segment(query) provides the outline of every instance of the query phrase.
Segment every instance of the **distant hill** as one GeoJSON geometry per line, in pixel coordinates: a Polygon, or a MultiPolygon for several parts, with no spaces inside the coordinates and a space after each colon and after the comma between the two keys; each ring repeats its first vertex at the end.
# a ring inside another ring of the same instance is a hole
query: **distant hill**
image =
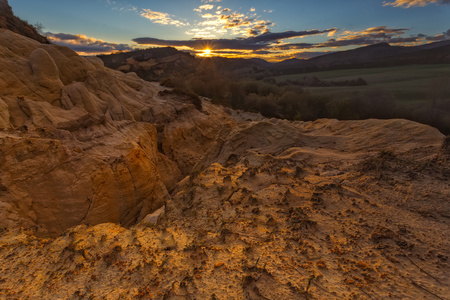
{"type": "Polygon", "coordinates": [[[346,51],[337,52],[320,56],[306,60],[293,59],[279,63],[273,65],[270,69],[274,71],[285,73],[296,73],[332,69],[356,68],[381,67],[414,64],[433,64],[450,63],[450,40],[418,46],[410,47],[392,46],[387,43],[381,43],[346,51]]]}
{"type": "Polygon", "coordinates": [[[42,43],[49,43],[46,37],[42,36],[37,32],[36,28],[24,21],[14,15],[12,10],[7,0],[0,0],[0,28],[8,29],[14,32],[19,34],[33,39],[38,41],[42,43]]]}
{"type": "Polygon", "coordinates": [[[98,57],[103,60],[106,67],[126,72],[136,72],[140,78],[152,81],[156,81],[169,76],[174,73],[181,74],[190,74],[205,67],[205,63],[210,68],[212,64],[218,70],[234,73],[238,73],[239,77],[252,75],[260,73],[262,77],[272,75],[268,70],[273,64],[261,59],[233,59],[221,57],[202,58],[194,56],[186,52],[179,51],[172,47],[164,47],[160,48],[152,48],[128,52],[124,52],[107,55],[99,55],[98,57]]]}
{"type": "Polygon", "coordinates": [[[171,47],[166,47],[162,48],[153,48],[128,52],[117,53],[109,55],[99,55],[98,57],[103,60],[105,66],[114,69],[127,73],[128,72],[134,72],[140,77],[149,81],[157,81],[174,73],[190,73],[194,71],[197,66],[195,58],[188,53],[179,51],[171,47]]]}
{"type": "Polygon", "coordinates": [[[450,63],[450,40],[410,47],[392,46],[387,43],[381,43],[350,50],[331,53],[309,59],[291,59],[276,63],[271,63],[261,59],[251,59],[214,57],[210,58],[198,58],[170,47],[164,48],[155,48],[115,54],[99,56],[104,62],[107,67],[127,72],[131,71],[135,72],[141,77],[147,80],[158,80],[177,72],[188,74],[203,66],[205,61],[213,63],[214,67],[223,72],[233,73],[239,77],[252,77],[258,79],[283,74],[301,73],[315,71],[335,69],[381,67],[415,64],[437,64],[450,63]]]}

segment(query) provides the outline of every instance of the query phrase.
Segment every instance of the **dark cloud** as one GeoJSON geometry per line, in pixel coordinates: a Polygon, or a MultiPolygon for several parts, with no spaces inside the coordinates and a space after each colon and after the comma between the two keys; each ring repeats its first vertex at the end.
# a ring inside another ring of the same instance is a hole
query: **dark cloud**
{"type": "Polygon", "coordinates": [[[389,28],[386,26],[379,26],[377,27],[373,27],[369,28],[364,31],[361,32],[361,34],[377,34],[381,33],[386,34],[403,34],[410,29],[406,28],[389,28]]]}
{"type": "Polygon", "coordinates": [[[79,53],[84,54],[98,54],[115,52],[120,51],[129,51],[134,49],[127,44],[119,44],[107,42],[97,39],[85,36],[86,35],[60,33],[56,33],[46,32],[45,34],[49,39],[52,43],[63,46],[66,46],[79,53]]]}
{"type": "Polygon", "coordinates": [[[150,45],[169,46],[180,47],[184,46],[199,50],[204,49],[207,47],[214,49],[226,49],[249,50],[261,50],[270,47],[271,43],[278,42],[284,39],[301,37],[329,33],[335,31],[335,27],[321,31],[320,30],[300,31],[289,31],[277,33],[267,33],[247,38],[225,39],[203,39],[181,40],[165,40],[147,37],[133,39],[133,41],[139,44],[150,45]]]}
{"type": "Polygon", "coordinates": [[[50,38],[55,38],[59,40],[79,40],[81,39],[81,35],[68,34],[64,33],[55,33],[47,32],[44,34],[50,38]]]}
{"type": "Polygon", "coordinates": [[[410,29],[404,28],[389,28],[386,26],[379,26],[366,29],[362,31],[350,32],[346,32],[342,37],[335,39],[330,39],[323,43],[318,44],[315,46],[319,48],[328,47],[336,47],[355,46],[359,46],[370,45],[379,43],[383,42],[392,43],[399,43],[401,39],[404,39],[404,42],[414,42],[420,38],[416,37],[412,38],[406,38],[400,36],[410,29]]]}
{"type": "Polygon", "coordinates": [[[181,47],[185,46],[193,49],[200,50],[207,48],[210,48],[215,50],[222,49],[252,50],[256,50],[261,49],[267,47],[267,44],[259,44],[252,42],[247,39],[204,39],[182,40],[165,40],[154,38],[137,38],[132,40],[139,44],[146,45],[169,46],[177,47],[181,47]]]}
{"type": "Polygon", "coordinates": [[[277,53],[273,51],[261,50],[256,50],[258,51],[254,51],[253,53],[259,55],[264,55],[277,53]]]}
{"type": "Polygon", "coordinates": [[[373,39],[361,37],[359,38],[345,39],[337,39],[339,40],[334,39],[330,39],[326,42],[318,44],[316,44],[317,49],[318,48],[331,47],[342,47],[354,45],[357,46],[366,45],[370,45],[382,42],[376,39],[373,39]]]}
{"type": "Polygon", "coordinates": [[[436,41],[449,40],[450,38],[450,29],[441,34],[434,36],[430,36],[426,37],[426,40],[431,41],[436,41]]]}
{"type": "Polygon", "coordinates": [[[317,46],[317,44],[307,43],[294,43],[292,44],[286,44],[277,46],[272,48],[273,49],[284,51],[288,50],[301,49],[307,49],[316,48],[317,46]]]}
{"type": "Polygon", "coordinates": [[[428,36],[423,34],[419,34],[407,37],[401,36],[409,29],[401,28],[397,29],[393,28],[388,28],[385,26],[370,28],[359,32],[351,33],[338,39],[330,39],[326,42],[315,45],[319,48],[330,47],[359,46],[371,45],[384,42],[392,44],[399,44],[406,45],[411,44],[424,43],[427,41],[440,41],[450,38],[450,30],[439,35],[433,36],[428,36]]]}
{"type": "Polygon", "coordinates": [[[336,31],[336,28],[331,28],[322,31],[314,29],[315,30],[305,31],[290,31],[275,33],[270,33],[262,34],[256,37],[248,38],[253,40],[253,42],[258,43],[265,43],[282,40],[284,39],[301,37],[313,35],[318,35],[326,33],[328,33],[336,31]]]}
{"type": "Polygon", "coordinates": [[[228,50],[230,51],[222,50],[217,50],[219,51],[214,51],[214,54],[229,54],[242,55],[246,53],[242,51],[236,51],[228,50]]]}
{"type": "Polygon", "coordinates": [[[256,29],[250,28],[252,29],[248,29],[247,31],[249,36],[255,36],[259,34],[259,31],[256,29]]]}
{"type": "Polygon", "coordinates": [[[393,38],[389,40],[389,43],[392,44],[406,44],[415,43],[423,39],[417,36],[413,36],[411,37],[407,37],[393,38]]]}

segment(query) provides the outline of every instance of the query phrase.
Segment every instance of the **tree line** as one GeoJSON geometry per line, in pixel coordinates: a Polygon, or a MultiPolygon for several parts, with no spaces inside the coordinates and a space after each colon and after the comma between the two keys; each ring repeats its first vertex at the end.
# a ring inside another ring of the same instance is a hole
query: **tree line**
{"type": "MultiPolygon", "coordinates": [[[[190,95],[194,94],[210,98],[213,103],[237,109],[260,113],[266,117],[284,118],[290,120],[312,121],[321,118],[333,118],[341,120],[356,120],[372,118],[384,119],[399,118],[404,118],[430,125],[435,127],[445,134],[450,134],[450,94],[448,90],[432,93],[429,100],[417,105],[400,103],[391,92],[379,89],[369,89],[344,96],[319,96],[311,94],[306,87],[308,80],[323,86],[327,83],[308,78],[298,81],[288,81],[278,82],[270,77],[260,80],[253,78],[247,74],[243,76],[218,69],[212,61],[205,60],[192,74],[173,74],[160,82],[164,85],[174,88],[178,91],[184,91],[190,95]]],[[[367,84],[361,77],[347,82],[356,85],[363,85],[367,84]]],[[[329,85],[345,85],[345,83],[332,83],[329,85]]]]}

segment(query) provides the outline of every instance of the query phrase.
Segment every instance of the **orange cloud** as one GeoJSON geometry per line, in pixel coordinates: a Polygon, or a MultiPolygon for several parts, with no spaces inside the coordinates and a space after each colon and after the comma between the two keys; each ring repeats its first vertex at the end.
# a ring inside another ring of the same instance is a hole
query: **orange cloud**
{"type": "Polygon", "coordinates": [[[89,55],[108,54],[114,52],[125,51],[129,51],[133,50],[129,45],[125,44],[119,44],[107,42],[100,39],[95,38],[80,34],[76,34],[56,33],[46,32],[45,34],[52,43],[63,46],[67,46],[81,55],[89,55]]]}
{"type": "Polygon", "coordinates": [[[202,5],[197,8],[194,9],[194,11],[201,12],[204,10],[206,11],[207,10],[212,10],[214,7],[214,5],[208,4],[204,4],[206,5],[202,5]]]}
{"type": "Polygon", "coordinates": [[[218,34],[229,33],[236,36],[240,36],[249,37],[270,32],[269,27],[274,26],[272,22],[264,20],[259,20],[257,15],[250,16],[237,12],[232,12],[229,8],[225,8],[220,11],[216,11],[214,15],[209,13],[203,14],[202,17],[207,20],[197,23],[197,28],[191,30],[185,33],[193,35],[196,38],[212,37],[218,34]],[[208,27],[208,32],[204,29],[208,27]]]}
{"type": "Polygon", "coordinates": [[[189,25],[177,20],[172,19],[170,15],[167,13],[160,12],[149,10],[151,9],[143,9],[140,13],[141,16],[155,23],[166,25],[174,25],[178,27],[189,25]]]}
{"type": "Polygon", "coordinates": [[[450,4],[450,0],[395,0],[394,2],[390,2],[386,1],[383,2],[383,6],[406,7],[404,8],[417,7],[422,7],[431,4],[450,4]]]}

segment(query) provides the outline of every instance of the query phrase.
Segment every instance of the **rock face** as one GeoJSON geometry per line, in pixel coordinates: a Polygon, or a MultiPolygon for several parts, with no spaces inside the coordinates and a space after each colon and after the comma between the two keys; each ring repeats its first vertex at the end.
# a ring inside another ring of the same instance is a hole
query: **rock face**
{"type": "Polygon", "coordinates": [[[124,74],[104,68],[101,60],[94,58],[84,59],[65,47],[41,44],[0,28],[0,131],[0,159],[2,190],[0,194],[0,204],[3,209],[0,226],[30,226],[37,225],[54,235],[80,223],[93,224],[113,222],[128,226],[134,224],[159,207],[169,198],[167,190],[173,188],[183,172],[187,173],[199,159],[220,126],[219,119],[229,119],[222,110],[205,103],[205,113],[210,109],[214,119],[195,109],[193,105],[169,99],[161,99],[157,97],[160,86],[139,79],[135,74],[124,74]],[[165,150],[166,155],[158,151],[158,147],[165,150]]]}
{"type": "MultiPolygon", "coordinates": [[[[0,150],[2,174],[1,180],[5,190],[1,192],[2,210],[2,225],[10,227],[19,225],[28,227],[34,225],[42,226],[53,234],[61,233],[66,229],[81,223],[92,224],[107,222],[115,222],[127,226],[132,225],[149,213],[163,205],[169,197],[165,186],[159,175],[158,164],[158,157],[156,147],[156,131],[151,126],[137,125],[117,129],[117,131],[104,137],[97,138],[95,142],[80,142],[58,138],[21,136],[0,132],[0,150]]],[[[42,134],[50,136],[57,133],[46,132],[42,134]]]]}
{"type": "MultiPolygon", "coordinates": [[[[405,299],[445,299],[449,293],[448,250],[450,246],[450,209],[448,204],[450,169],[441,153],[445,146],[444,137],[435,129],[405,120],[384,120],[352,121],[320,120],[308,123],[277,120],[260,120],[239,123],[237,118],[218,132],[192,173],[177,184],[164,208],[144,218],[137,226],[127,229],[115,224],[85,225],[74,227],[55,239],[36,238],[31,230],[10,229],[0,232],[0,296],[38,299],[81,297],[117,299],[137,298],[154,299],[382,299],[386,298],[405,299]]],[[[180,137],[195,131],[181,129],[180,137]]],[[[193,148],[201,143],[194,139],[193,148]]],[[[181,157],[193,154],[187,151],[181,157]]]]}

